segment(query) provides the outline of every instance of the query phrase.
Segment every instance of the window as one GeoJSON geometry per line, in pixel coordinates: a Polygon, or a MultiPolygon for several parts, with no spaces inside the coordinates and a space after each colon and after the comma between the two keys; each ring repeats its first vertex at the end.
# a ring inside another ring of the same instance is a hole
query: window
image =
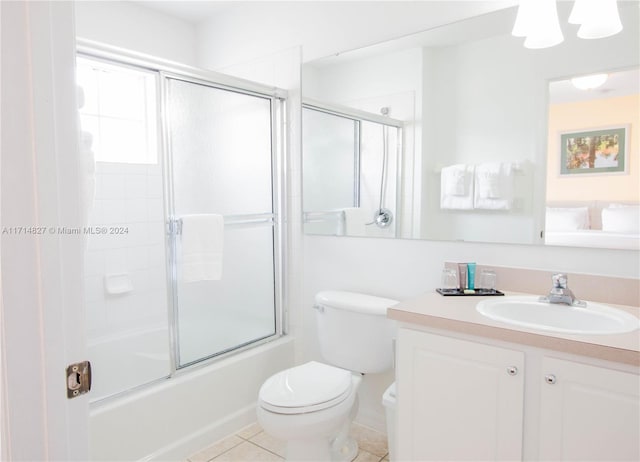
{"type": "Polygon", "coordinates": [[[158,164],[158,154],[157,82],[155,73],[84,57],[77,57],[77,82],[84,92],[84,103],[80,109],[80,113],[82,130],[93,135],[93,149],[96,162],[105,162],[139,164],[158,164]]]}

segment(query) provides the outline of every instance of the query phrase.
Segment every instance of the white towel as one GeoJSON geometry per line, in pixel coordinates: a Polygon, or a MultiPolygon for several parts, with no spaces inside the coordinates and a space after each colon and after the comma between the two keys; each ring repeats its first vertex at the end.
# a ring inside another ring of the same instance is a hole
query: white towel
{"type": "Polygon", "coordinates": [[[223,216],[215,214],[199,214],[182,216],[182,232],[181,236],[182,252],[182,278],[184,282],[193,282],[209,280],[220,280],[222,276],[224,223],[223,216]]]}
{"type": "Polygon", "coordinates": [[[372,214],[370,217],[364,208],[347,208],[343,209],[345,221],[345,235],[350,236],[365,236],[367,231],[366,228],[366,223],[372,221],[372,214]]]}
{"type": "Polygon", "coordinates": [[[465,196],[466,194],[467,185],[465,183],[465,170],[456,168],[450,170],[446,173],[445,184],[445,192],[447,195],[458,196],[465,196]]]}
{"type": "Polygon", "coordinates": [[[452,209],[469,210],[473,208],[473,175],[474,169],[473,165],[457,164],[442,169],[441,176],[441,196],[440,205],[442,209],[452,209]]]}
{"type": "Polygon", "coordinates": [[[478,209],[501,210],[509,210],[513,207],[514,184],[514,167],[512,162],[496,162],[494,163],[485,163],[477,165],[475,169],[475,183],[474,208],[478,209]]]}
{"type": "Polygon", "coordinates": [[[476,176],[477,182],[475,186],[477,195],[481,198],[486,199],[497,199],[501,198],[501,193],[500,174],[497,172],[492,172],[485,171],[481,172],[476,172],[476,176]]]}

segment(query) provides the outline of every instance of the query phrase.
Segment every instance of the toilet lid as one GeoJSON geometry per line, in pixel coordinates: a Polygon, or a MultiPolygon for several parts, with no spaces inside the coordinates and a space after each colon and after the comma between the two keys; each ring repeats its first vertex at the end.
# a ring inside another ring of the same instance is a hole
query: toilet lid
{"type": "Polygon", "coordinates": [[[259,396],[262,406],[274,412],[285,413],[298,413],[315,411],[332,406],[342,401],[349,395],[352,386],[351,371],[313,361],[280,372],[267,379],[260,389],[259,396]]]}

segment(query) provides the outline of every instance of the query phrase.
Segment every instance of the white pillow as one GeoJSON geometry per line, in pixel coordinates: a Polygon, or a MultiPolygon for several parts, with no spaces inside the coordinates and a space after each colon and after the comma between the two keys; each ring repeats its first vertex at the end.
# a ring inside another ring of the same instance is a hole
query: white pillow
{"type": "Polygon", "coordinates": [[[640,233],[640,206],[623,206],[621,207],[610,207],[602,209],[602,227],[603,231],[613,232],[640,233]]]}
{"type": "Polygon", "coordinates": [[[570,231],[584,229],[589,229],[589,216],[588,207],[558,208],[547,207],[545,220],[546,222],[546,231],[570,231]]]}

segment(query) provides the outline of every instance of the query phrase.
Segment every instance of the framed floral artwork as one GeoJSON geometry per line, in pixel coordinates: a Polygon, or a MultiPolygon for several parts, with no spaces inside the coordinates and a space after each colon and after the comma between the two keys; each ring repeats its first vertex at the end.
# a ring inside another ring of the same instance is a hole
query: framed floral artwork
{"type": "Polygon", "coordinates": [[[586,131],[566,132],[561,134],[561,156],[560,175],[566,175],[613,173],[626,173],[627,161],[627,142],[628,126],[617,126],[586,131]]]}

